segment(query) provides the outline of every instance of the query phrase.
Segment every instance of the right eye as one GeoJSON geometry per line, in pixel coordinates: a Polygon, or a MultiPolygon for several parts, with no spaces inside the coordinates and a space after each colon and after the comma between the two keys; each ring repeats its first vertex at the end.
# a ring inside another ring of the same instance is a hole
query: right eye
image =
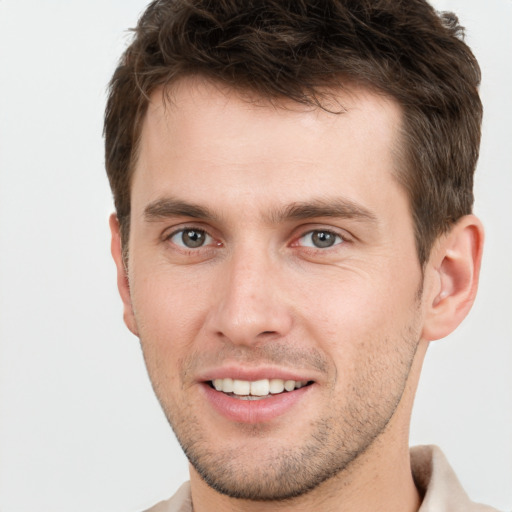
{"type": "Polygon", "coordinates": [[[195,228],[185,228],[177,231],[169,236],[169,240],[176,245],[188,249],[196,249],[212,243],[213,239],[206,231],[195,228]]]}

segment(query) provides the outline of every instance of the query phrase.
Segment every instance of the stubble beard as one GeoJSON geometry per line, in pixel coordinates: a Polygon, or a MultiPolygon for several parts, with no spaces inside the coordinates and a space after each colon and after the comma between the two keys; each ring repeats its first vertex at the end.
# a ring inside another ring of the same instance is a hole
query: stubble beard
{"type": "MultiPolygon", "coordinates": [[[[333,419],[328,419],[313,423],[311,436],[308,441],[297,447],[276,449],[271,446],[265,446],[265,436],[253,429],[253,436],[261,437],[261,454],[256,464],[246,463],[248,457],[254,457],[254,453],[245,453],[235,449],[217,453],[210,450],[201,440],[191,441],[192,434],[185,438],[173,428],[188,459],[201,478],[213,489],[232,498],[256,501],[286,501],[307,494],[324,482],[340,474],[367,449],[376,436],[370,432],[354,447],[342,436],[333,436],[333,419]]],[[[294,437],[292,426],[289,437],[294,437]]]]}
{"type": "MultiPolygon", "coordinates": [[[[183,403],[179,406],[163,400],[166,388],[153,380],[153,385],[168,420],[181,446],[190,462],[202,479],[214,490],[229,497],[255,501],[278,501],[289,500],[308,493],[330,479],[341,476],[353,467],[362,454],[366,452],[386,429],[402,398],[418,344],[417,330],[410,327],[403,341],[400,357],[394,361],[395,367],[390,373],[389,361],[373,364],[376,356],[370,356],[368,363],[348,391],[352,397],[336,407],[334,396],[325,416],[311,423],[308,438],[300,445],[275,447],[269,446],[266,434],[268,425],[250,425],[240,426],[253,448],[255,437],[261,446],[255,461],[254,447],[252,451],[245,451],[240,446],[219,450],[214,440],[208,436],[207,426],[183,403]],[[387,389],[383,394],[375,391],[378,387],[387,389]]],[[[293,438],[293,425],[290,425],[288,438],[293,438]]]]}

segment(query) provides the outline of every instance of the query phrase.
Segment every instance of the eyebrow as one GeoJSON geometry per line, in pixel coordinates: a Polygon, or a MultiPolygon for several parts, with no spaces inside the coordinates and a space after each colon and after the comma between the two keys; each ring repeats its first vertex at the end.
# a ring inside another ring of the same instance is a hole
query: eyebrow
{"type": "Polygon", "coordinates": [[[188,217],[200,219],[206,219],[217,220],[218,216],[213,213],[210,209],[194,204],[172,198],[164,198],[149,203],[144,210],[144,219],[149,222],[161,220],[174,217],[188,217]]]}
{"type": "Polygon", "coordinates": [[[287,220],[304,220],[321,217],[346,218],[377,223],[377,216],[368,209],[348,199],[336,197],[337,198],[317,199],[306,202],[296,202],[291,204],[280,210],[270,213],[269,218],[272,223],[278,223],[287,220]]]}
{"type": "MultiPolygon", "coordinates": [[[[265,219],[272,224],[277,224],[291,220],[304,220],[322,217],[345,218],[377,223],[377,216],[368,209],[348,199],[336,197],[337,198],[315,199],[305,202],[295,202],[278,209],[265,213],[265,219]]],[[[197,219],[218,221],[221,217],[209,208],[173,198],[163,198],[149,203],[144,210],[144,217],[147,222],[163,220],[167,218],[186,217],[197,219]]]]}

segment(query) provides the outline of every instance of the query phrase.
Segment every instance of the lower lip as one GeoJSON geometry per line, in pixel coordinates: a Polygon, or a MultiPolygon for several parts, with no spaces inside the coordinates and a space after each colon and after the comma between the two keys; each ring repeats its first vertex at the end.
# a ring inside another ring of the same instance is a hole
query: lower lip
{"type": "Polygon", "coordinates": [[[301,388],[290,392],[285,392],[257,400],[247,400],[235,398],[224,393],[215,390],[208,383],[203,383],[202,386],[207,399],[216,411],[226,418],[232,421],[249,424],[261,423],[270,421],[284,414],[302,400],[306,394],[310,392],[313,384],[301,388]]]}

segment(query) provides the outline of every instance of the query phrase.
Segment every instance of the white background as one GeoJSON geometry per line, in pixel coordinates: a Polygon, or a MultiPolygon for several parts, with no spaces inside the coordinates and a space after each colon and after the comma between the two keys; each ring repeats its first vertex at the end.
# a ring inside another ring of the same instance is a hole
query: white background
{"type": "MultiPolygon", "coordinates": [[[[145,2],[141,0],[0,0],[0,512],[136,512],[170,495],[187,476],[187,464],[152,394],[136,338],[128,333],[121,321],[121,304],[117,296],[114,266],[110,259],[107,219],[112,206],[103,167],[102,119],[106,84],[129,37],[125,29],[134,26],[145,2]]],[[[482,93],[486,111],[481,157],[477,174],[476,209],[487,227],[487,244],[479,297],[473,311],[456,334],[431,346],[418,394],[412,424],[411,443],[437,443],[443,448],[471,497],[506,510],[512,510],[512,129],[512,0],[438,0],[435,6],[458,12],[484,73],[482,93]]]]}

